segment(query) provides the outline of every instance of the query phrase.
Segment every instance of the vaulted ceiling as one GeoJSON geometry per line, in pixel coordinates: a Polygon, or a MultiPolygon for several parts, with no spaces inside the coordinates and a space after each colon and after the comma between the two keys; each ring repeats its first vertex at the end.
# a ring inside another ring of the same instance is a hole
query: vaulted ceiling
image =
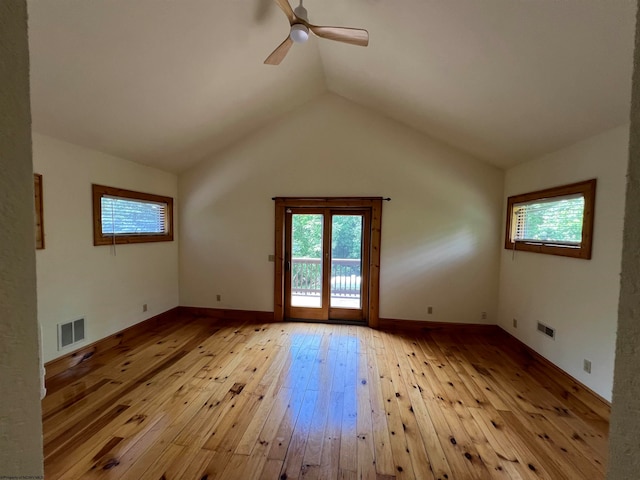
{"type": "Polygon", "coordinates": [[[505,167],[536,157],[628,121],[636,7],[634,0],[393,0],[304,0],[312,23],[367,28],[371,44],[365,48],[314,38],[304,45],[296,45],[279,67],[262,65],[263,60],[287,36],[289,24],[280,10],[269,0],[29,0],[32,107],[34,131],[177,173],[328,90],[382,113],[490,163],[505,167]]]}

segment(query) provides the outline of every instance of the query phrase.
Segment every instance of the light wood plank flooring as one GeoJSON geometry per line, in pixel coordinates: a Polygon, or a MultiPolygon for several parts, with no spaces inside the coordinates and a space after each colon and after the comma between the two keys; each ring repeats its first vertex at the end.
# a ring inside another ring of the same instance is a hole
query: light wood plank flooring
{"type": "Polygon", "coordinates": [[[217,322],[211,319],[185,318],[178,323],[150,330],[112,349],[100,353],[48,382],[48,395],[43,401],[44,446],[46,479],[210,480],[215,479],[370,479],[374,480],[429,479],[587,479],[604,479],[607,447],[608,410],[580,389],[569,386],[553,370],[522,353],[505,335],[433,330],[421,333],[389,333],[356,326],[290,323],[217,322]]]}

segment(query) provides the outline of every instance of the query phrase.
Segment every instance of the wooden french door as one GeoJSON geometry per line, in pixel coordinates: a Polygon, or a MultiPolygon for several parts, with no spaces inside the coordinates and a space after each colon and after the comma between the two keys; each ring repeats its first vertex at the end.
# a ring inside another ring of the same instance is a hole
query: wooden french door
{"type": "Polygon", "coordinates": [[[370,211],[365,209],[297,208],[286,208],[285,215],[285,319],[331,320],[364,322],[365,316],[363,306],[368,304],[368,295],[369,249],[364,247],[370,243],[370,211]]]}
{"type": "Polygon", "coordinates": [[[279,320],[303,320],[359,322],[377,327],[378,311],[381,199],[327,198],[320,199],[276,198],[276,249],[274,319],[279,320]]]}

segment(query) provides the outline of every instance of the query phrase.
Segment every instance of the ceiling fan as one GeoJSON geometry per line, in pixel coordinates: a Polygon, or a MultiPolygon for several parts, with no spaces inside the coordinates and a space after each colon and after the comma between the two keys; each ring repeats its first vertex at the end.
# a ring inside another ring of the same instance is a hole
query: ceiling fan
{"type": "Polygon", "coordinates": [[[319,37],[360,46],[367,46],[369,41],[369,36],[367,30],[361,29],[343,27],[317,26],[308,22],[307,10],[302,5],[302,0],[299,5],[294,11],[287,0],[274,0],[277,5],[282,9],[290,23],[290,32],[286,39],[270,54],[264,62],[265,64],[274,65],[280,64],[294,43],[303,43],[307,41],[310,31],[319,37]]]}

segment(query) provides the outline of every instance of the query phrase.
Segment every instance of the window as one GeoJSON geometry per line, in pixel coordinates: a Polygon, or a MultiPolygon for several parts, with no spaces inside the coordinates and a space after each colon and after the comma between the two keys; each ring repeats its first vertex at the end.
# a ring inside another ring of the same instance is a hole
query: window
{"type": "Polygon", "coordinates": [[[35,214],[36,249],[45,249],[44,229],[43,208],[43,198],[42,175],[38,174],[34,174],[35,214]]]}
{"type": "Polygon", "coordinates": [[[173,241],[173,198],[98,185],[93,185],[94,245],[108,245],[115,244],[169,241],[173,241]]]}
{"type": "Polygon", "coordinates": [[[519,250],[587,259],[591,259],[591,253],[596,179],[587,181],[514,196],[508,198],[505,249],[519,250]]]}

